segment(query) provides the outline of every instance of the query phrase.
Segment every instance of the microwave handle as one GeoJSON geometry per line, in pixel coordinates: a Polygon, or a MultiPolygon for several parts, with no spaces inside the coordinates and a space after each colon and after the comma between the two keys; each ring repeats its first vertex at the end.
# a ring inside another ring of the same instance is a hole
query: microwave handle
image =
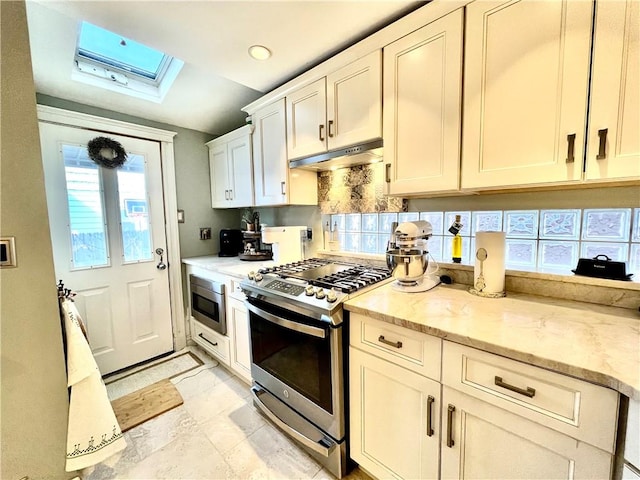
{"type": "Polygon", "coordinates": [[[323,329],[285,319],[272,314],[257,307],[248,301],[246,301],[245,304],[248,310],[266,320],[285,328],[316,337],[324,339],[327,335],[325,330],[323,329]]]}

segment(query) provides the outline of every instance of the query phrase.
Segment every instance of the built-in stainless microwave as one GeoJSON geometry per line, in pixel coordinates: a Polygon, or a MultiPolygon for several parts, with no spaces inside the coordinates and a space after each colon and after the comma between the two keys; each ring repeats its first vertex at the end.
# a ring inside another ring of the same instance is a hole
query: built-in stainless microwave
{"type": "Polygon", "coordinates": [[[226,333],[225,301],[224,296],[224,284],[222,283],[196,276],[192,274],[189,277],[190,282],[191,302],[191,315],[198,321],[208,327],[223,335],[227,334],[226,333]]]}

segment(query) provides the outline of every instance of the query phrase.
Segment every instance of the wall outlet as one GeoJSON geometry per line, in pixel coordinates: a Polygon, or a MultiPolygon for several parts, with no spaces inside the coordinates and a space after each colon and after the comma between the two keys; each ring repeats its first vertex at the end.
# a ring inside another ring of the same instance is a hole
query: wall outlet
{"type": "Polygon", "coordinates": [[[207,240],[211,239],[211,227],[201,227],[200,230],[200,239],[203,240],[207,240]]]}

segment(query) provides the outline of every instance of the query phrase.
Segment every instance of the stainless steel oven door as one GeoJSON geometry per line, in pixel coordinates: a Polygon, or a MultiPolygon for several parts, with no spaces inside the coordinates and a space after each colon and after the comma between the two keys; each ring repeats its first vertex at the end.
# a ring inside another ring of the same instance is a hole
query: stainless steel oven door
{"type": "Polygon", "coordinates": [[[252,359],[251,372],[255,382],[339,442],[345,437],[343,356],[343,330],[341,325],[336,327],[329,324],[259,299],[248,297],[246,303],[249,312],[252,359]]]}

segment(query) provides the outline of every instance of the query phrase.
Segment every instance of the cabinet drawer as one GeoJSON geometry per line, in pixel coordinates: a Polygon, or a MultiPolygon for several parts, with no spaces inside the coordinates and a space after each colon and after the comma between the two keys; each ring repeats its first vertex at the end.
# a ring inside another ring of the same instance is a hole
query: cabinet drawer
{"type": "Polygon", "coordinates": [[[618,409],[618,393],[612,390],[570,377],[472,348],[445,341],[443,348],[443,384],[464,392],[590,444],[609,452],[614,453],[618,409]]]}
{"type": "Polygon", "coordinates": [[[439,382],[440,379],[441,351],[442,341],[438,338],[391,324],[371,319],[359,314],[351,314],[350,321],[350,342],[353,347],[363,350],[439,382]]]}
{"type": "Polygon", "coordinates": [[[199,345],[226,365],[230,366],[230,356],[229,341],[228,337],[221,335],[198,322],[195,319],[191,318],[191,325],[192,339],[199,345]]]}

